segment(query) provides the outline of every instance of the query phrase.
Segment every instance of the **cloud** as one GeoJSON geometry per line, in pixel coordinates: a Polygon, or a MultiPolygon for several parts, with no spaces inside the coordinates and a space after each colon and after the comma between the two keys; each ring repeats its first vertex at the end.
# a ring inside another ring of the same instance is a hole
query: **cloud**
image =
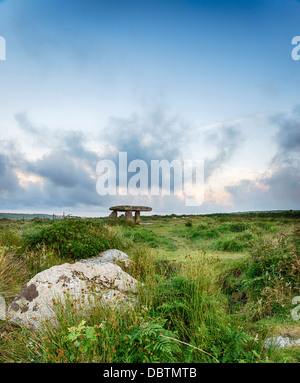
{"type": "MultiPolygon", "coordinates": [[[[15,118],[28,140],[44,148],[44,154],[35,159],[29,159],[14,145],[7,143],[1,146],[0,169],[0,203],[7,208],[25,207],[72,210],[77,208],[106,210],[110,206],[116,204],[143,204],[154,206],[156,212],[185,212],[189,213],[219,211],[227,211],[228,207],[211,198],[198,208],[186,208],[183,200],[175,196],[99,196],[96,190],[97,173],[96,166],[100,159],[112,159],[117,165],[119,152],[128,152],[128,162],[137,159],[145,160],[149,170],[153,159],[173,161],[175,159],[185,160],[184,155],[189,152],[190,145],[196,148],[199,142],[207,151],[201,152],[205,159],[205,180],[208,188],[211,176],[220,174],[225,164],[234,159],[234,156],[244,143],[245,137],[240,131],[240,126],[219,125],[209,130],[201,132],[178,116],[169,115],[162,107],[147,112],[133,114],[126,118],[112,117],[106,125],[101,128],[97,141],[88,136],[84,130],[55,130],[33,123],[26,112],[16,113],[15,118]]],[[[235,184],[225,186],[223,191],[231,197],[233,209],[248,210],[287,208],[295,208],[299,200],[299,165],[297,161],[299,146],[298,124],[300,119],[299,109],[295,108],[291,114],[279,114],[272,116],[271,122],[278,127],[274,140],[277,144],[277,153],[271,161],[269,170],[255,179],[244,179],[235,184]]],[[[171,191],[173,184],[173,177],[171,172],[171,191]]],[[[148,181],[150,186],[150,172],[148,181]]]]}
{"type": "Polygon", "coordinates": [[[162,110],[158,108],[156,110],[142,114],[133,114],[127,118],[111,118],[109,123],[104,132],[104,138],[120,152],[127,152],[129,161],[136,159],[142,159],[148,163],[153,159],[163,159],[172,160],[180,157],[181,152],[181,148],[187,139],[185,134],[189,127],[187,123],[183,121],[178,117],[170,117],[162,110]]]}
{"type": "MultiPolygon", "coordinates": [[[[135,160],[142,160],[147,164],[148,170],[148,184],[150,188],[151,182],[151,160],[166,160],[170,162],[174,160],[183,160],[182,155],[182,149],[187,143],[189,139],[187,133],[189,129],[189,124],[177,116],[169,116],[162,108],[157,108],[153,110],[138,114],[136,113],[126,118],[111,118],[108,124],[100,136],[100,139],[104,139],[109,145],[104,150],[106,159],[111,159],[118,165],[118,160],[119,152],[126,152],[128,163],[135,160]]],[[[172,171],[170,177],[171,190],[173,189],[174,179],[172,171]]],[[[117,170],[117,184],[119,180],[119,173],[117,170]]]]}
{"type": "Polygon", "coordinates": [[[30,140],[35,145],[44,148],[45,152],[41,157],[35,160],[29,159],[21,151],[16,142],[1,141],[0,167],[0,203],[3,208],[11,209],[22,208],[48,208],[53,209],[64,206],[75,207],[80,205],[101,206],[101,198],[96,191],[96,166],[98,159],[98,154],[86,147],[87,140],[85,134],[80,131],[63,131],[55,130],[51,132],[47,127],[43,127],[33,124],[27,113],[22,112],[15,114],[15,118],[22,130],[26,135],[26,141],[30,140]]]}
{"type": "Polygon", "coordinates": [[[159,108],[143,115],[134,114],[128,118],[112,118],[105,130],[104,137],[112,146],[111,150],[107,154],[108,158],[116,160],[119,152],[128,152],[128,162],[136,159],[140,159],[146,162],[149,168],[152,160],[160,160],[165,159],[169,161],[177,159],[184,161],[187,147],[197,145],[198,142],[205,141],[215,152],[214,156],[205,159],[205,181],[231,159],[237,148],[239,148],[243,140],[242,136],[236,127],[218,125],[214,130],[207,132],[202,132],[196,131],[192,124],[187,122],[176,116],[168,116],[166,112],[159,108]]]}
{"type": "Polygon", "coordinates": [[[217,130],[217,131],[207,133],[206,140],[207,142],[216,146],[217,150],[217,154],[213,158],[205,160],[205,179],[206,181],[217,171],[222,168],[223,165],[230,160],[235,151],[240,145],[242,142],[242,137],[240,132],[236,128],[232,127],[226,127],[217,130]]]}
{"type": "MultiPolygon", "coordinates": [[[[2,206],[13,208],[20,206],[35,208],[41,207],[45,208],[66,207],[74,208],[80,206],[87,208],[107,207],[113,204],[130,203],[155,204],[157,211],[167,212],[171,211],[184,212],[186,208],[183,200],[174,195],[161,197],[139,196],[99,196],[96,191],[96,182],[97,178],[96,167],[99,160],[104,159],[112,159],[117,165],[119,152],[128,152],[128,162],[138,159],[145,161],[150,171],[151,165],[151,160],[161,160],[165,159],[170,162],[176,159],[184,160],[184,150],[191,145],[197,145],[197,141],[205,141],[214,151],[214,155],[208,158],[206,162],[206,179],[219,170],[232,156],[241,141],[241,136],[235,127],[217,127],[208,133],[198,131],[194,134],[194,127],[178,116],[170,115],[163,108],[156,108],[152,110],[133,114],[126,118],[112,117],[99,133],[98,140],[93,142],[94,149],[90,148],[91,138],[85,134],[84,130],[64,130],[54,129],[34,123],[26,112],[19,112],[15,114],[15,119],[26,138],[33,145],[44,149],[44,154],[36,159],[29,159],[15,146],[10,148],[2,162],[2,169],[4,165],[11,170],[2,171],[3,184],[7,190],[13,191],[10,196],[1,200],[2,206]],[[95,145],[98,141],[100,152],[96,152],[95,145]]],[[[173,190],[173,172],[171,172],[170,185],[173,190]]],[[[151,174],[149,170],[148,177],[148,184],[150,188],[151,174]]],[[[213,206],[211,201],[206,208],[213,206]]],[[[128,175],[129,180],[132,174],[128,175]]]]}
{"type": "Polygon", "coordinates": [[[0,196],[3,195],[7,195],[12,192],[17,188],[18,188],[18,180],[13,165],[5,155],[1,154],[0,155],[0,196]]]}
{"type": "Polygon", "coordinates": [[[22,130],[26,133],[32,134],[36,136],[40,136],[42,131],[41,129],[37,127],[30,121],[26,112],[19,112],[14,115],[15,119],[18,123],[22,130]]]}
{"type": "Polygon", "coordinates": [[[32,163],[28,163],[28,170],[33,173],[39,175],[44,178],[50,181],[57,186],[61,186],[69,188],[76,187],[78,184],[86,182],[86,173],[79,162],[75,158],[71,158],[65,153],[53,150],[50,154],[45,155],[40,159],[32,163]]]}
{"type": "Polygon", "coordinates": [[[87,148],[89,141],[88,137],[81,131],[75,131],[71,130],[63,133],[59,132],[56,135],[56,147],[68,154],[70,156],[79,159],[84,163],[91,168],[95,169],[96,165],[99,160],[99,156],[96,152],[92,150],[87,148]]]}
{"type": "Polygon", "coordinates": [[[300,201],[300,105],[293,109],[291,113],[282,113],[271,116],[270,120],[278,128],[274,138],[277,144],[277,152],[271,161],[269,171],[253,180],[249,180],[245,179],[234,185],[227,186],[226,189],[231,195],[234,206],[238,206],[242,209],[247,205],[249,210],[286,209],[299,209],[300,201]]]}
{"type": "Polygon", "coordinates": [[[0,205],[4,208],[14,209],[18,208],[29,209],[47,208],[51,210],[60,207],[66,207],[73,208],[80,205],[87,206],[103,206],[102,200],[96,191],[96,187],[95,170],[87,169],[85,163],[74,157],[70,157],[67,153],[53,151],[36,161],[28,161],[20,154],[20,159],[24,164],[23,168],[14,166],[9,156],[0,155],[0,205]]]}
{"type": "Polygon", "coordinates": [[[226,187],[226,190],[231,194],[235,208],[239,210],[262,210],[299,209],[300,197],[300,169],[298,168],[286,166],[288,167],[281,167],[255,180],[241,180],[238,184],[226,187]]]}
{"type": "Polygon", "coordinates": [[[273,159],[273,163],[278,163],[282,162],[290,164],[298,161],[299,166],[300,155],[299,157],[300,151],[300,104],[293,109],[291,113],[285,113],[277,114],[271,117],[271,122],[278,127],[278,130],[275,137],[277,143],[278,149],[277,155],[273,159]]]}

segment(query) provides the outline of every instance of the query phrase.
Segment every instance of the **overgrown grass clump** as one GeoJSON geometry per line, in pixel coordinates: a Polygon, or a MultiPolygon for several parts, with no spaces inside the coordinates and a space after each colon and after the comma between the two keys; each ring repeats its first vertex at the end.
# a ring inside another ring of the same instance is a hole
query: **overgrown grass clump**
{"type": "Polygon", "coordinates": [[[251,252],[251,257],[249,261],[249,265],[245,272],[245,279],[241,290],[248,292],[249,298],[253,305],[251,308],[253,315],[264,316],[278,313],[289,314],[291,306],[291,298],[300,294],[300,259],[299,230],[289,235],[279,235],[276,237],[269,237],[259,240],[253,248],[251,252]]]}
{"type": "Polygon", "coordinates": [[[292,307],[292,298],[300,295],[300,258],[299,231],[295,230],[289,233],[280,233],[273,236],[268,235],[257,239],[255,243],[249,250],[249,257],[233,265],[226,274],[225,286],[228,294],[232,297],[234,297],[233,302],[243,302],[245,312],[253,319],[258,319],[283,315],[287,318],[290,314],[292,307]]]}
{"type": "Polygon", "coordinates": [[[123,233],[125,237],[130,239],[132,242],[145,245],[152,248],[164,247],[170,250],[174,250],[177,248],[175,243],[173,239],[171,238],[154,233],[151,229],[140,228],[136,226],[134,230],[125,230],[123,233]]]}

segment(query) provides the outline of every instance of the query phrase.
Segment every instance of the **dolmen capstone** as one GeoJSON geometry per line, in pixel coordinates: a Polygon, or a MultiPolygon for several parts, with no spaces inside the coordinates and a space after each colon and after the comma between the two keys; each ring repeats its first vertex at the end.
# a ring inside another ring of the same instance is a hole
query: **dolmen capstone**
{"type": "Polygon", "coordinates": [[[128,222],[129,221],[133,222],[133,219],[132,212],[135,212],[135,217],[134,222],[139,224],[140,220],[140,212],[143,211],[152,211],[152,207],[142,206],[120,205],[122,206],[117,206],[111,207],[108,209],[113,211],[112,212],[109,216],[110,219],[116,219],[118,216],[118,212],[125,212],[125,218],[128,222]]]}

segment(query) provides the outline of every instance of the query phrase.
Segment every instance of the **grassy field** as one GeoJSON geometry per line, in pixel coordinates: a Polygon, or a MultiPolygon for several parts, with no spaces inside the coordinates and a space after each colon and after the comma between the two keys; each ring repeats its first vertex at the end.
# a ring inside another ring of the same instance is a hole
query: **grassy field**
{"type": "Polygon", "coordinates": [[[45,214],[28,214],[10,213],[0,213],[0,219],[4,219],[21,220],[31,220],[35,218],[48,219],[52,219],[53,217],[53,215],[45,214]]]}
{"type": "Polygon", "coordinates": [[[0,219],[0,294],[9,304],[35,274],[52,266],[94,256],[109,248],[117,248],[127,253],[134,262],[127,272],[144,284],[138,293],[138,304],[134,310],[115,311],[99,304],[85,316],[73,309],[61,314],[62,307],[57,308],[59,326],[55,330],[47,323],[37,332],[0,320],[0,362],[53,362],[57,363],[78,362],[158,362],[257,363],[300,362],[300,348],[295,346],[282,349],[264,349],[264,339],[274,335],[288,336],[292,338],[300,338],[300,325],[291,316],[292,298],[300,295],[300,211],[207,215],[203,216],[162,216],[142,217],[142,225],[131,224],[121,219],[113,221],[106,218],[92,219],[34,219],[14,220],[6,218],[0,219]]]}

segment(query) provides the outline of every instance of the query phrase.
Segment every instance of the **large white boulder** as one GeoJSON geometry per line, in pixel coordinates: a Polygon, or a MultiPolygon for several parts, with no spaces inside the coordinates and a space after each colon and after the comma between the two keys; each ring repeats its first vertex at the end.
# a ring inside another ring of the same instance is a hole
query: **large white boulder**
{"type": "Polygon", "coordinates": [[[131,295],[136,292],[138,282],[118,266],[112,263],[82,263],[78,262],[74,264],[64,264],[52,267],[39,273],[29,281],[22,293],[17,297],[13,301],[8,308],[7,316],[10,321],[21,324],[25,324],[38,329],[42,320],[49,319],[55,324],[55,314],[53,310],[53,305],[60,301],[63,305],[67,298],[78,303],[86,309],[95,303],[95,299],[99,299],[108,304],[130,304],[133,302],[131,295]]]}

